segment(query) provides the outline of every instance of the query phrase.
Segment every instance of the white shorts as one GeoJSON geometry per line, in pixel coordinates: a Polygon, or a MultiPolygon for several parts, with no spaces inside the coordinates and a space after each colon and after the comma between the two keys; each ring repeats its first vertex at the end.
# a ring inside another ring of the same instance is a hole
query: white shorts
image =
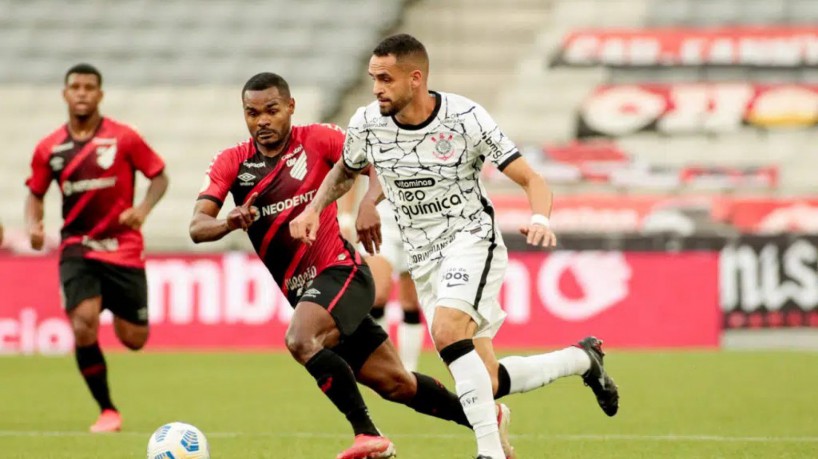
{"type": "Polygon", "coordinates": [[[394,273],[400,274],[409,272],[409,267],[407,261],[407,256],[404,248],[399,229],[395,220],[393,212],[390,203],[385,200],[377,206],[381,221],[381,229],[382,239],[379,255],[383,256],[390,264],[394,273]]]}
{"type": "Polygon", "coordinates": [[[433,323],[435,310],[439,307],[450,307],[465,312],[478,324],[474,338],[493,338],[505,320],[506,314],[502,309],[499,302],[499,291],[503,282],[508,261],[508,253],[499,233],[494,243],[477,237],[467,232],[456,234],[455,238],[444,250],[444,258],[429,271],[414,279],[420,302],[430,330],[433,323]]]}

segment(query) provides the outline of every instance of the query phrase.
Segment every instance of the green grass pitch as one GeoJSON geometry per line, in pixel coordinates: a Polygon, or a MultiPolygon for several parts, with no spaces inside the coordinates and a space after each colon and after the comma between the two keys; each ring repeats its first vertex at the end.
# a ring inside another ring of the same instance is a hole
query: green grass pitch
{"type": "MultiPolygon", "coordinates": [[[[85,433],[97,410],[75,370],[73,357],[0,357],[0,459],[144,458],[149,433],[165,422],[180,420],[199,426],[209,438],[213,458],[332,458],[349,444],[352,437],[340,413],[324,398],[308,374],[285,354],[212,354],[114,353],[107,355],[113,396],[126,421],[121,434],[93,435],[85,433]]],[[[520,458],[709,458],[818,458],[818,356],[806,352],[613,352],[606,358],[607,366],[621,388],[621,412],[614,418],[606,418],[579,377],[565,379],[532,393],[511,396],[506,400],[512,410],[512,437],[520,458]]],[[[399,458],[470,458],[475,454],[472,432],[456,425],[421,416],[402,406],[386,403],[364,388],[375,421],[396,443],[399,458]]],[[[434,355],[426,354],[421,369],[452,385],[442,364],[434,355]]]]}

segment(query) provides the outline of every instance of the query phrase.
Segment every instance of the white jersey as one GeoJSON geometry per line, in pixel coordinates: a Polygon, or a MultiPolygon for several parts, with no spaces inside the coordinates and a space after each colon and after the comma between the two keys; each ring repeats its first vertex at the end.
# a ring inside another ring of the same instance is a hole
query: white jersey
{"type": "Polygon", "coordinates": [[[494,210],[479,177],[486,158],[502,169],[520,156],[516,147],[502,132],[484,108],[471,100],[455,94],[431,92],[437,99],[435,110],[427,121],[417,126],[402,125],[392,117],[381,116],[377,102],[358,109],[350,121],[343,152],[343,158],[347,167],[358,170],[371,164],[375,167],[386,197],[392,206],[414,278],[421,276],[442,259],[444,250],[459,232],[467,232],[479,238],[503,245],[502,239],[494,221],[494,210]]]}

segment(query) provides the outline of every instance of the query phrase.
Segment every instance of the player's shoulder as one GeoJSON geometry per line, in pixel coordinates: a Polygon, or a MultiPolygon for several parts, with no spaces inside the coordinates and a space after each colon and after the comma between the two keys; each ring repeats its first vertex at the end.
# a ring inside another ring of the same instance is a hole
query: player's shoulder
{"type": "Polygon", "coordinates": [[[61,125],[39,140],[36,146],[36,151],[46,153],[50,153],[53,148],[64,143],[70,137],[68,133],[66,124],[61,125]]]}
{"type": "Polygon", "coordinates": [[[344,136],[344,130],[336,124],[330,123],[314,123],[310,124],[292,126],[293,134],[294,136],[299,138],[302,140],[317,136],[322,137],[335,137],[340,135],[344,136]]]}
{"type": "Polygon", "coordinates": [[[387,117],[381,115],[378,102],[374,101],[366,106],[362,106],[357,109],[350,119],[349,124],[349,129],[365,130],[377,127],[383,127],[387,126],[387,117]]]}
{"type": "Polygon", "coordinates": [[[103,124],[100,130],[100,135],[120,137],[121,138],[140,138],[142,137],[138,130],[133,125],[107,117],[103,117],[102,122],[103,124]]]}
{"type": "Polygon", "coordinates": [[[216,153],[212,162],[227,163],[233,163],[237,164],[251,157],[256,153],[252,139],[248,139],[230,147],[221,150],[216,153]]]}
{"type": "Polygon", "coordinates": [[[446,104],[448,113],[454,113],[485,112],[485,110],[481,104],[465,96],[453,93],[443,92],[439,92],[446,104]]]}

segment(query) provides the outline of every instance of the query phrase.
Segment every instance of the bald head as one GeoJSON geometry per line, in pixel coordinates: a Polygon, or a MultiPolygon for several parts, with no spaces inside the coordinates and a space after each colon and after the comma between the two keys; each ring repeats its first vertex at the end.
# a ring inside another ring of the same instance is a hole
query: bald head
{"type": "Polygon", "coordinates": [[[373,55],[379,57],[386,57],[390,55],[394,56],[397,64],[409,71],[415,70],[419,70],[426,76],[429,70],[429,58],[425,46],[413,36],[406,34],[399,34],[388,37],[381,41],[373,51],[373,55]]]}

